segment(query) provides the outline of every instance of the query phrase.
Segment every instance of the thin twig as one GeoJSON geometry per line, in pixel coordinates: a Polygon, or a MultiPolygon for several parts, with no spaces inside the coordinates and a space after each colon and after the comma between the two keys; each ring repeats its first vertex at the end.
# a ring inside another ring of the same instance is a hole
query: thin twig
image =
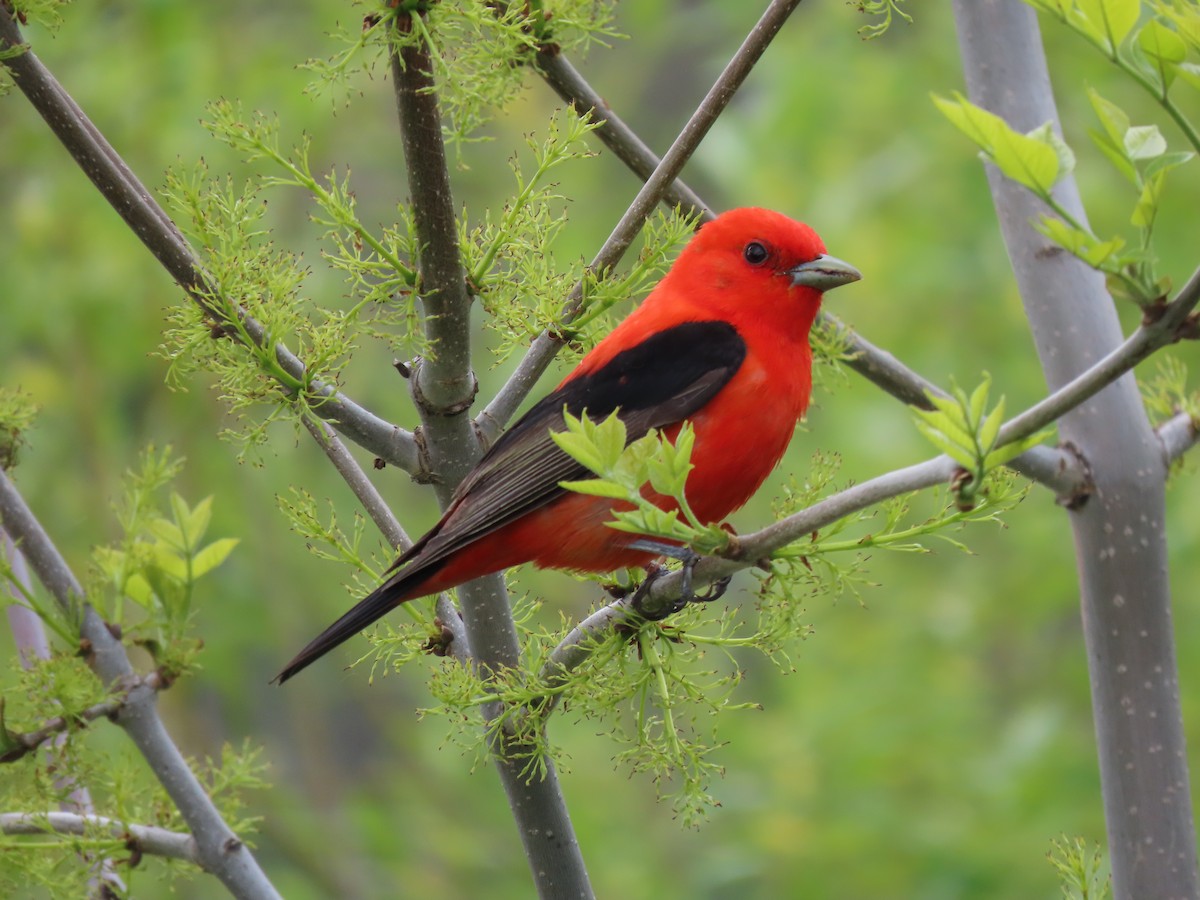
{"type": "Polygon", "coordinates": [[[1022,438],[1053,422],[1119,378],[1155,352],[1179,339],[1179,330],[1200,301],[1200,269],[1197,269],[1185,285],[1157,319],[1141,327],[1102,359],[1040,402],[1007,422],[1000,430],[999,441],[1005,443],[1022,438]]]}
{"type": "MultiPolygon", "coordinates": [[[[548,85],[581,116],[587,115],[597,126],[595,133],[605,145],[634,173],[645,183],[662,161],[624,121],[613,112],[605,100],[591,86],[558,49],[554,48],[540,50],[536,57],[536,67],[548,85]]],[[[680,179],[676,178],[667,185],[659,201],[687,217],[698,216],[703,221],[711,220],[715,215],[698,195],[680,179]]]]}
{"type": "Polygon", "coordinates": [[[180,860],[205,868],[195,840],[190,834],[175,832],[159,827],[123,823],[119,820],[97,815],[83,815],[53,811],[42,813],[0,813],[0,833],[8,835],[36,835],[48,833],[77,836],[93,836],[97,830],[107,833],[110,838],[125,843],[129,850],[139,853],[180,860]]]}
{"type": "MultiPolygon", "coordinates": [[[[91,181],[173,279],[208,314],[220,321],[221,315],[210,301],[217,289],[172,221],[79,107],[30,49],[0,62],[10,70],[17,85],[91,181]]],[[[305,364],[281,343],[273,347],[279,365],[293,378],[310,384],[311,408],[366,450],[409,472],[417,471],[418,450],[411,434],[369,412],[329,384],[307,377],[305,364]]],[[[0,51],[24,46],[20,30],[6,6],[0,2],[0,51]]],[[[261,347],[270,339],[263,325],[243,311],[241,317],[247,334],[261,347]]]]}
{"type": "MultiPolygon", "coordinates": [[[[634,240],[651,212],[676,180],[677,176],[800,0],[773,0],[646,181],[621,219],[590,264],[588,269],[597,277],[604,277],[618,263],[634,240]]],[[[499,431],[514,413],[565,343],[562,333],[542,332],[533,342],[510,378],[477,418],[477,424],[489,435],[499,431]]],[[[565,302],[560,322],[560,331],[580,314],[584,282],[580,280],[565,302]]]]}
{"type": "Polygon", "coordinates": [[[42,727],[30,732],[8,732],[5,739],[20,746],[11,747],[0,756],[0,763],[13,762],[34,751],[46,741],[75,727],[102,717],[111,717],[120,709],[124,701],[120,698],[111,698],[84,709],[69,719],[63,716],[57,716],[48,720],[42,727]]]}
{"type": "Polygon", "coordinates": [[[79,582],[6,473],[0,470],[0,524],[17,541],[28,562],[70,621],[78,622],[88,664],[108,688],[127,693],[125,702],[114,718],[137,747],[176,806],[197,841],[199,856],[205,869],[217,876],[234,896],[241,898],[276,898],[280,897],[244,844],[232,832],[166,730],[156,708],[156,692],[150,684],[140,683],[123,646],[87,601],[79,582]]]}

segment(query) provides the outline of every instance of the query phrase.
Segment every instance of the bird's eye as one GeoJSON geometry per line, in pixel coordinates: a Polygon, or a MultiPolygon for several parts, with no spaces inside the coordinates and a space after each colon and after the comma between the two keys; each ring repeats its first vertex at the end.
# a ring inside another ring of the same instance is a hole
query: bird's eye
{"type": "Polygon", "coordinates": [[[744,259],[750,264],[754,266],[759,266],[766,262],[770,254],[768,249],[761,241],[752,241],[745,246],[743,253],[744,259]]]}

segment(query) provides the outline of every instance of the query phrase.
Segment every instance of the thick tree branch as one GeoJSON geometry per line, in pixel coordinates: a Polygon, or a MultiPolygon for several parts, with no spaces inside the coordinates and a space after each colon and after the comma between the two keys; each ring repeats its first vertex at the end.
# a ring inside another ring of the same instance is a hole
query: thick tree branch
{"type": "MultiPolygon", "coordinates": [[[[1189,898],[1200,895],[1190,789],[1171,616],[1166,542],[1164,485],[1166,475],[1161,442],[1150,426],[1132,375],[1127,374],[1061,416],[1058,432],[1083,456],[1092,474],[1094,495],[1071,512],[1113,884],[1115,900],[1156,897],[1189,898]]],[[[1029,225],[1047,210],[1035,197],[988,166],[988,178],[1004,238],[1048,384],[1058,393],[1094,364],[1097,355],[1121,351],[1121,327],[1101,276],[1055,247],[1029,225]]],[[[969,98],[1023,132],[1049,121],[1057,131],[1058,120],[1035,12],[1018,0],[953,0],[969,98]]],[[[1087,222],[1074,179],[1068,176],[1055,187],[1055,201],[1081,222],[1087,222]]],[[[1176,315],[1194,302],[1195,278],[1175,303],[1176,315]]],[[[1131,339],[1135,343],[1149,338],[1142,332],[1131,339]]]]}
{"type": "Polygon", "coordinates": [[[15,539],[35,573],[68,617],[80,623],[80,636],[85,643],[89,665],[108,688],[125,694],[125,702],[113,718],[135,744],[176,806],[197,841],[199,858],[205,869],[216,875],[236,898],[278,898],[278,894],[244,844],[231,831],[165,729],[156,709],[156,690],[139,680],[121,643],[86,600],[78,581],[5,472],[0,471],[0,524],[15,539]]]}
{"type": "Polygon", "coordinates": [[[53,811],[39,814],[27,813],[0,813],[0,833],[11,835],[59,834],[77,836],[92,836],[99,830],[111,838],[124,842],[132,852],[185,861],[205,868],[195,840],[191,835],[152,826],[127,824],[115,819],[96,815],[83,815],[53,811]]]}
{"type": "MultiPolygon", "coordinates": [[[[665,195],[694,151],[762,55],[800,0],[772,0],[770,5],[701,102],[663,158],[654,169],[588,268],[601,278],[619,262],[640,231],[650,213],[665,195]]],[[[560,333],[543,332],[533,342],[511,377],[478,417],[478,426],[490,437],[502,429],[566,342],[566,337],[560,333]]],[[[564,304],[561,325],[564,330],[579,314],[583,288],[582,280],[573,290],[564,304]]]]}
{"type": "MultiPolygon", "coordinates": [[[[10,70],[17,85],[89,179],[179,286],[207,313],[220,320],[209,299],[215,295],[215,287],[174,224],[99,131],[30,49],[0,62],[10,70]]],[[[327,383],[312,379],[313,409],[361,447],[410,473],[417,471],[418,453],[412,435],[361,407],[327,383]]],[[[6,6],[0,2],[0,51],[23,46],[22,35],[6,6]]],[[[306,379],[304,363],[280,343],[273,348],[280,366],[297,381],[306,379]]],[[[269,337],[260,322],[243,313],[241,321],[254,343],[264,347],[269,337]]]]}
{"type": "MultiPolygon", "coordinates": [[[[470,366],[470,301],[457,241],[457,231],[431,59],[422,18],[397,17],[397,46],[390,55],[419,251],[420,290],[427,314],[424,321],[436,355],[421,362],[411,380],[436,491],[443,508],[449,503],[454,489],[478,458],[481,449],[469,411],[477,387],[470,366]]],[[[508,799],[539,896],[590,898],[594,893],[553,764],[547,765],[541,778],[528,778],[522,771],[526,748],[515,744],[499,729],[491,729],[490,750],[508,799]]],[[[485,675],[519,664],[520,646],[502,575],[491,575],[458,587],[472,659],[485,675]]],[[[498,704],[490,704],[483,712],[489,719],[498,712],[498,704]]]]}

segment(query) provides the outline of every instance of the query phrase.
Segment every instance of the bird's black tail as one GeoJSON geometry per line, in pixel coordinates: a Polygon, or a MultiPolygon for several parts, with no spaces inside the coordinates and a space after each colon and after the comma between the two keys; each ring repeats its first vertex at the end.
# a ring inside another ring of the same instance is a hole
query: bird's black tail
{"type": "Polygon", "coordinates": [[[390,579],[358,603],[316,637],[295,656],[274,679],[274,683],[281,684],[351,637],[363,630],[401,602],[395,599],[397,593],[390,579]]]}
{"type": "MultiPolygon", "coordinates": [[[[443,565],[426,566],[417,561],[389,578],[373,592],[359,602],[316,637],[295,656],[274,679],[274,683],[281,684],[351,637],[365,629],[392,609],[406,601],[430,593],[421,589],[443,565]]],[[[406,556],[397,562],[406,562],[406,556]]]]}

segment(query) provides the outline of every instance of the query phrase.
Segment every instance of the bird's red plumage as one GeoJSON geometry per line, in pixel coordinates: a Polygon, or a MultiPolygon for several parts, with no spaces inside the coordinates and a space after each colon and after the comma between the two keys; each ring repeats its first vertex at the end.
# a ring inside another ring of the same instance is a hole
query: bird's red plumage
{"type": "MultiPolygon", "coordinates": [[[[729,211],[703,226],[643,303],[587,354],[559,386],[558,393],[607,375],[629,390],[657,395],[653,386],[636,380],[671,373],[671,362],[659,359],[632,372],[616,371],[631,350],[686,323],[722,323],[733,328],[698,329],[698,333],[727,334],[744,349],[744,356],[715,392],[686,416],[696,434],[686,493],[690,506],[703,522],[719,521],[744,504],[776,466],[807,406],[811,387],[810,330],[821,304],[822,290],[859,277],[853,269],[839,262],[832,281],[796,278],[795,267],[824,259],[825,246],[812,229],[781,214],[764,209],[746,208],[729,211]]],[[[497,501],[497,478],[505,472],[527,479],[521,459],[543,459],[549,429],[533,432],[524,419],[515,425],[504,456],[486,455],[441,520],[400,562],[391,578],[301,652],[281,677],[288,677],[396,605],[527,561],[543,567],[603,572],[649,563],[653,555],[627,547],[637,537],[611,528],[613,500],[558,491],[555,480],[541,487],[540,499],[516,510],[494,531],[478,526],[476,511],[504,511],[503,494],[497,501]]],[[[687,369],[704,348],[673,346],[682,369],[687,369]]],[[[660,427],[671,438],[678,431],[679,420],[666,419],[660,427]]],[[[674,501],[650,495],[666,507],[674,501]]],[[[578,401],[588,407],[586,392],[578,401]]]]}

